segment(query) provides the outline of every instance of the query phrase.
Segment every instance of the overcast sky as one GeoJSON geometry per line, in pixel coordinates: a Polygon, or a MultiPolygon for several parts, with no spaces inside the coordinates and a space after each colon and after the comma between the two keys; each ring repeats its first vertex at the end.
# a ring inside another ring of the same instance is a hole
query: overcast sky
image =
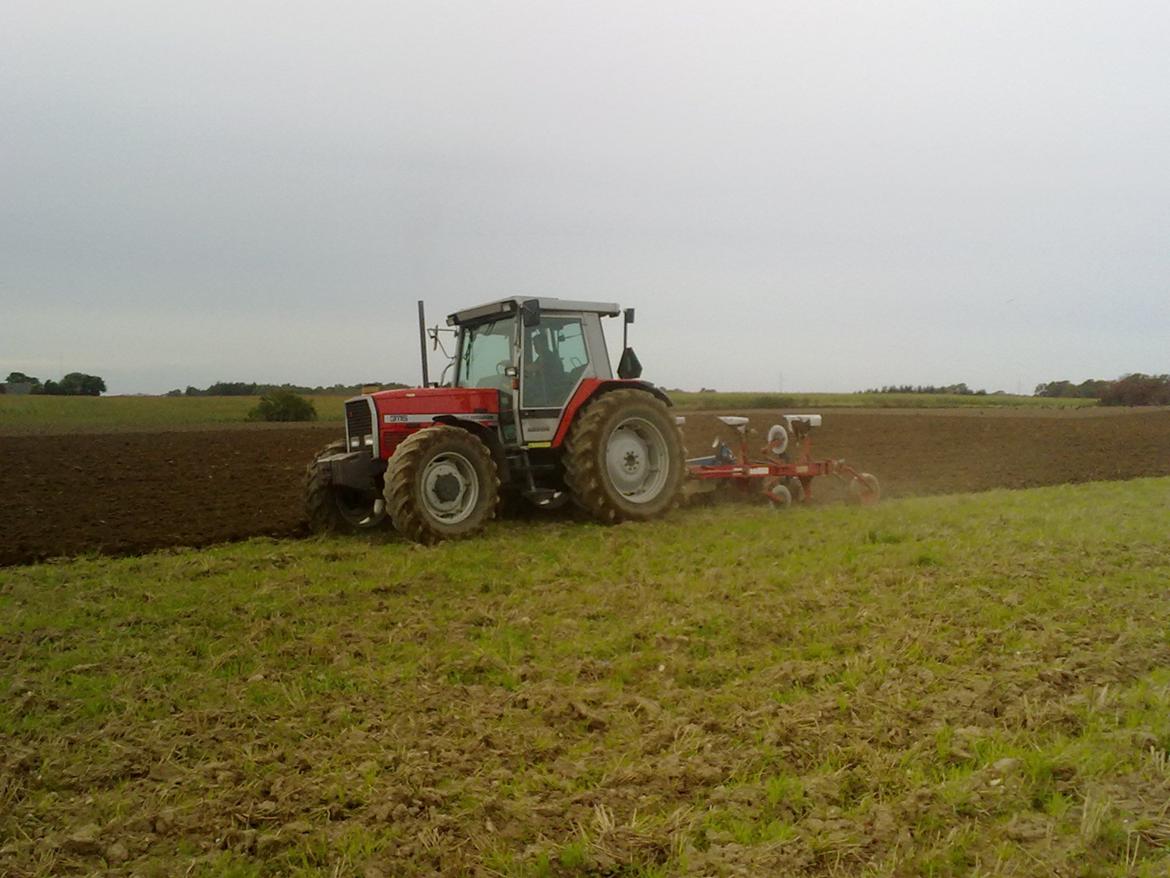
{"type": "Polygon", "coordinates": [[[843,392],[888,383],[953,383],[1028,393],[1038,381],[1170,370],[1170,6],[1163,2],[678,2],[213,2],[3,2],[0,19],[0,377],[15,369],[46,378],[74,370],[104,375],[112,393],[153,392],[222,380],[322,383],[418,379],[414,300],[425,298],[431,316],[517,293],[614,301],[639,309],[632,337],[649,378],[669,387],[843,392]]]}

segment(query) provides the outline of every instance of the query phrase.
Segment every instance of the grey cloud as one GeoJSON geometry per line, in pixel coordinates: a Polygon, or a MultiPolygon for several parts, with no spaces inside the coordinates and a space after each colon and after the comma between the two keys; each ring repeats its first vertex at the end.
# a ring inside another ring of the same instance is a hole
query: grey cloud
{"type": "Polygon", "coordinates": [[[961,381],[1011,391],[1043,380],[1168,370],[1164,344],[1170,316],[1169,12],[1157,3],[731,3],[565,4],[467,2],[430,4],[9,4],[0,33],[0,292],[7,316],[0,330],[1,365],[20,370],[45,358],[115,377],[110,389],[131,392],[227,378],[318,382],[415,375],[412,300],[427,297],[432,315],[496,296],[525,292],[623,301],[640,307],[635,337],[649,374],[668,386],[771,389],[846,390],[884,383],[961,381]]]}

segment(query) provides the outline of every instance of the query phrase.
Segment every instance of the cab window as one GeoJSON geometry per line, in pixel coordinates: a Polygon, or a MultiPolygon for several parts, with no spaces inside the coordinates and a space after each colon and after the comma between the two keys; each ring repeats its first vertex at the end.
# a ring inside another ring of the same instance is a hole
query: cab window
{"type": "Polygon", "coordinates": [[[588,373],[592,375],[582,319],[578,317],[558,317],[545,314],[538,325],[524,328],[523,363],[523,406],[528,407],[562,407],[580,379],[588,373]]]}

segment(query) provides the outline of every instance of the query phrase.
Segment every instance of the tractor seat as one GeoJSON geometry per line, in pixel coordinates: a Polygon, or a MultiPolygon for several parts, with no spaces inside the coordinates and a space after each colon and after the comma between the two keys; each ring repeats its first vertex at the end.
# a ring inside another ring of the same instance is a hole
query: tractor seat
{"type": "Polygon", "coordinates": [[[741,428],[747,425],[750,419],[748,417],[740,416],[717,416],[717,419],[728,426],[736,428],[741,428]]]}

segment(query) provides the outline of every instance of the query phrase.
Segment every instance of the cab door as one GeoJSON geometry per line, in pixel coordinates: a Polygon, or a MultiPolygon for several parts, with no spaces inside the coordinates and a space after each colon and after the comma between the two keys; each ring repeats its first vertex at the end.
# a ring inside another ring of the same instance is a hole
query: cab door
{"type": "Polygon", "coordinates": [[[520,419],[524,444],[539,446],[550,443],[556,431],[563,410],[581,380],[597,374],[594,365],[599,355],[604,358],[605,351],[593,352],[587,332],[587,314],[543,312],[537,325],[521,326],[520,419]]]}

